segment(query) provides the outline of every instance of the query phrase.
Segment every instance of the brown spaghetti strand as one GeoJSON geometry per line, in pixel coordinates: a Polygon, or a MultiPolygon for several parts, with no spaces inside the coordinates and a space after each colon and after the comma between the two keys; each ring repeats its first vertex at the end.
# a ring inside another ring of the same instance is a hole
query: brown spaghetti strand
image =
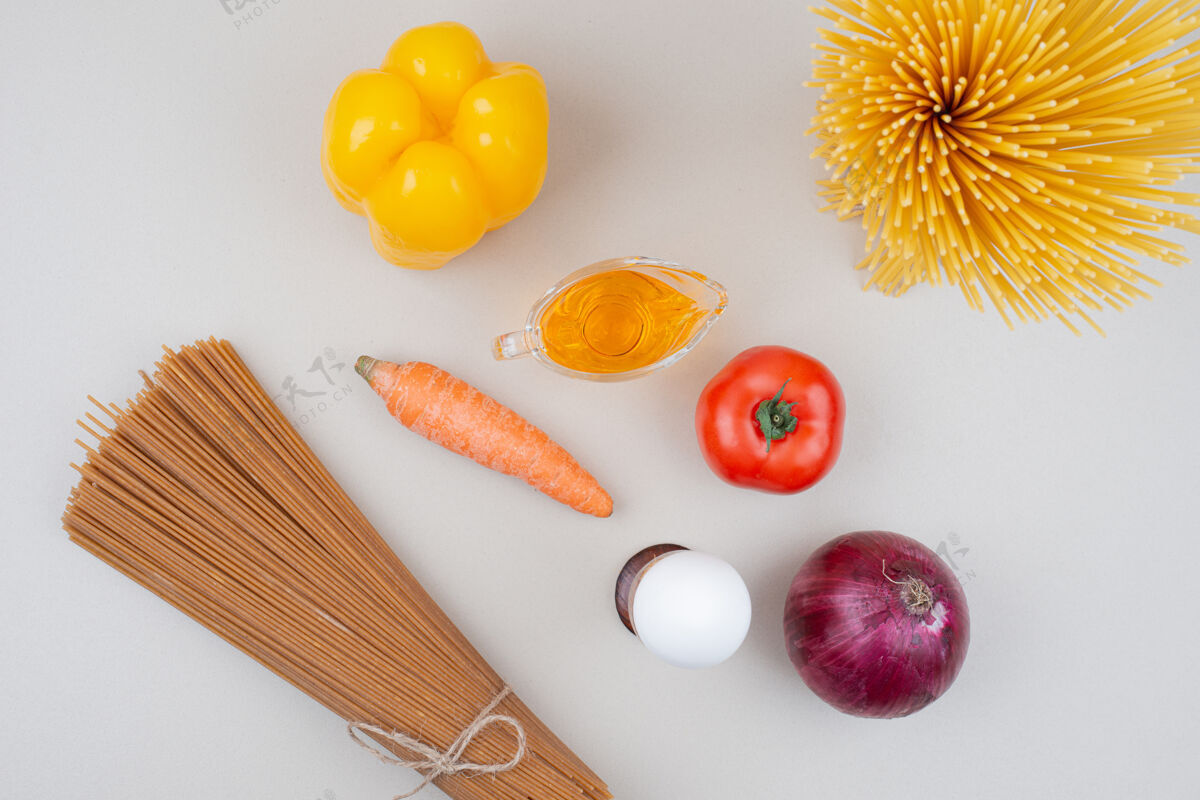
{"type": "Polygon", "coordinates": [[[78,442],[88,452],[62,521],[72,541],[168,601],[369,735],[399,763],[435,763],[427,777],[455,800],[610,799],[606,786],[507,687],[416,581],[281,414],[228,342],[210,339],[166,353],[144,389],[124,408],[100,404],[78,424],[99,443],[78,442]],[[413,761],[413,751],[435,756],[413,761]]]}

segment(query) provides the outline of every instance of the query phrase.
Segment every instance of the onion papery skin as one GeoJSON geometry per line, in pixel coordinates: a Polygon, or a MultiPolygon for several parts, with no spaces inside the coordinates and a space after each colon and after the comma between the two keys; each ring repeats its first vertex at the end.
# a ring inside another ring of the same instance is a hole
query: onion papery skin
{"type": "Polygon", "coordinates": [[[923,708],[948,690],[963,664],[969,643],[969,618],[965,595],[954,573],[933,551],[914,539],[891,532],[873,531],[847,534],[825,544],[804,563],[793,580],[784,609],[784,629],[789,657],[804,682],[823,700],[846,714],[875,718],[903,717],[923,708]],[[929,611],[910,610],[915,593],[910,578],[920,581],[929,589],[929,611]]]}

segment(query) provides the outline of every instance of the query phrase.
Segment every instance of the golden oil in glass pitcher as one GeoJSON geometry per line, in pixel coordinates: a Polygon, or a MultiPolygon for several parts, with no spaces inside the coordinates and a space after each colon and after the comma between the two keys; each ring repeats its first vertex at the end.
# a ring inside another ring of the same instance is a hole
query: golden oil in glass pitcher
{"type": "Polygon", "coordinates": [[[632,269],[616,269],[588,276],[568,287],[544,309],[537,323],[546,356],[566,368],[590,373],[619,373],[639,369],[663,359],[689,340],[710,315],[711,311],[659,278],[632,269]]]}
{"type": "Polygon", "coordinates": [[[624,380],[644,375],[674,363],[694,348],[725,310],[727,297],[724,287],[701,274],[676,263],[640,256],[605,260],[573,272],[551,287],[531,309],[523,329],[501,334],[492,340],[492,355],[502,361],[531,355],[549,368],[572,377],[598,381],[624,380]]]}

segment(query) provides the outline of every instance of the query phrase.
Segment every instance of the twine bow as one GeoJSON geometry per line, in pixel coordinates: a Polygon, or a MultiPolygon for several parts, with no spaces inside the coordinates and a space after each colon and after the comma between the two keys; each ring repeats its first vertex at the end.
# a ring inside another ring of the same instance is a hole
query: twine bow
{"type": "Polygon", "coordinates": [[[511,716],[491,713],[512,690],[506,685],[443,752],[432,746],[404,733],[365,723],[350,723],[346,729],[352,740],[384,762],[424,772],[424,781],[410,792],[394,796],[393,800],[404,800],[415,795],[440,776],[460,774],[494,774],[512,769],[522,760],[526,749],[526,734],[520,722],[511,716]],[[507,724],[514,730],[516,737],[516,750],[508,762],[481,764],[462,760],[462,755],[476,735],[492,724],[507,724]],[[381,745],[379,739],[385,740],[413,754],[412,758],[401,757],[381,745]],[[362,734],[373,734],[373,737],[363,738],[362,734]]]}

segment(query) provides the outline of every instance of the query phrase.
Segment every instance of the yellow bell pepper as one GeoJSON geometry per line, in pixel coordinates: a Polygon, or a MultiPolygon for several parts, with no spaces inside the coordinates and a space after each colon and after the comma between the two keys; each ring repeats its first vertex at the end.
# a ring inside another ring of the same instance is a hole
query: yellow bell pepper
{"type": "Polygon", "coordinates": [[[537,70],[519,63],[491,63],[475,33],[461,24],[446,22],[415,28],[400,36],[388,51],[380,69],[359,70],[346,78],[336,91],[325,115],[321,162],[329,188],[344,207],[368,218],[374,248],[389,262],[409,268],[436,269],[474,245],[483,235],[515,218],[531,204],[541,188],[547,164],[548,113],[545,86],[537,70]]]}

